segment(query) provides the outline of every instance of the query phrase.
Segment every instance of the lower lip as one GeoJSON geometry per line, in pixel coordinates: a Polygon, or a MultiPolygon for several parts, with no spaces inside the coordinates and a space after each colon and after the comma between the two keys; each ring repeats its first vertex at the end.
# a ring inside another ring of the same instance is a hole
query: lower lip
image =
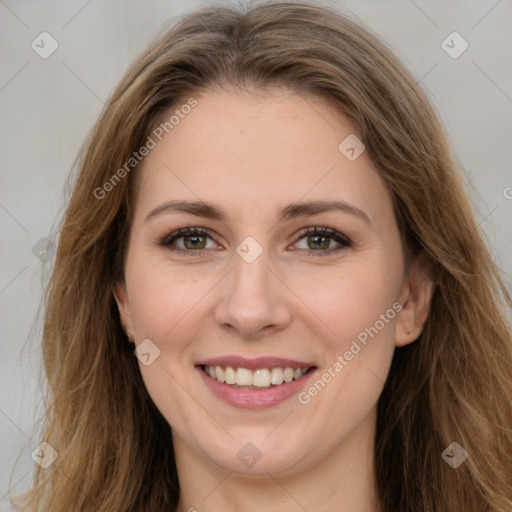
{"type": "Polygon", "coordinates": [[[305,385],[316,371],[316,368],[311,370],[299,379],[267,389],[238,389],[209,377],[201,367],[197,367],[198,370],[205,383],[213,393],[215,395],[230,405],[241,408],[252,409],[271,407],[279,404],[298,393],[305,385]]]}

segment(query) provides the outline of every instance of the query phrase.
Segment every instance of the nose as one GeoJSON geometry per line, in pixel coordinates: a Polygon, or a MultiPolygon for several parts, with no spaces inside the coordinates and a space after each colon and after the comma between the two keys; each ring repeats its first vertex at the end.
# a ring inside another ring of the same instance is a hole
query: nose
{"type": "Polygon", "coordinates": [[[265,251],[254,262],[249,263],[235,254],[233,258],[234,269],[228,273],[220,290],[220,296],[215,309],[216,321],[225,329],[236,331],[238,335],[244,339],[254,340],[268,335],[274,331],[283,329],[290,324],[292,316],[291,311],[286,299],[289,298],[289,292],[274,271],[270,270],[265,251]]]}

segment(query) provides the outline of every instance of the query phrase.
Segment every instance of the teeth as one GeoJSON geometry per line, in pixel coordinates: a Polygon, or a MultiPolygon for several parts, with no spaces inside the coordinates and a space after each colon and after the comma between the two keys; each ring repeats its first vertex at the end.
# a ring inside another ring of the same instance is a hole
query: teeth
{"type": "Polygon", "coordinates": [[[270,373],[268,369],[261,369],[253,372],[252,379],[252,385],[256,387],[266,387],[270,386],[271,382],[270,377],[270,373]]]}
{"type": "MultiPolygon", "coordinates": [[[[225,374],[225,380],[226,384],[230,384],[231,385],[236,384],[236,375],[235,370],[231,367],[226,367],[225,374]]],[[[208,368],[208,366],[205,367],[208,368]]]]}
{"type": "Polygon", "coordinates": [[[203,367],[206,374],[220,382],[237,387],[244,387],[267,388],[271,386],[276,386],[285,383],[291,382],[300,378],[308,372],[309,368],[299,368],[295,369],[288,367],[286,368],[258,369],[254,371],[244,368],[239,368],[215,366],[206,366],[203,367]]]}
{"type": "Polygon", "coordinates": [[[252,371],[244,368],[238,368],[236,372],[236,384],[239,386],[249,386],[253,385],[253,378],[252,371]]]}
{"type": "Polygon", "coordinates": [[[294,377],[294,370],[291,368],[286,368],[283,373],[284,381],[287,382],[287,383],[292,381],[294,377]]]}
{"type": "Polygon", "coordinates": [[[225,376],[225,372],[220,366],[216,366],[215,368],[216,374],[216,378],[220,383],[225,382],[226,378],[225,376]]]}
{"type": "Polygon", "coordinates": [[[283,373],[283,369],[281,368],[273,368],[270,373],[270,379],[272,384],[275,385],[279,385],[283,383],[284,379],[283,373]]]}

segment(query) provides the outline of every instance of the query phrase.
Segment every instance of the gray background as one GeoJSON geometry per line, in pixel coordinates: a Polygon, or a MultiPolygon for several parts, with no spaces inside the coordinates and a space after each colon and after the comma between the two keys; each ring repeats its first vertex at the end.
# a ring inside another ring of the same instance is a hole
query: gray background
{"type": "MultiPolygon", "coordinates": [[[[65,183],[78,151],[109,94],[131,61],[160,30],[164,22],[207,3],[203,0],[193,1],[48,1],[43,2],[0,0],[0,69],[1,149],[0,224],[1,228],[0,283],[0,511],[11,510],[5,495],[10,490],[20,491],[28,486],[33,464],[30,454],[41,440],[31,435],[41,407],[40,375],[37,330],[31,332],[42,290],[42,263],[32,249],[43,238],[49,235],[62,208],[65,183]],[[49,32],[60,46],[48,59],[42,59],[30,46],[42,31],[49,32]],[[18,462],[10,479],[16,458],[18,462]]],[[[350,13],[382,36],[409,67],[429,94],[443,122],[462,165],[478,219],[498,262],[507,274],[506,281],[510,290],[512,271],[512,192],[511,153],[512,101],[511,36],[512,0],[442,1],[403,0],[385,1],[331,1],[325,3],[350,13]],[[441,48],[441,42],[454,31],[458,31],[470,46],[460,57],[453,59],[441,48]]]]}

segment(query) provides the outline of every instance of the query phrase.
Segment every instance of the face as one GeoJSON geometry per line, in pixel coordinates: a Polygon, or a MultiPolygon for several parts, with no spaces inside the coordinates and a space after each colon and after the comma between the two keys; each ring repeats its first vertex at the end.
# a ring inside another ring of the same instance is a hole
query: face
{"type": "Polygon", "coordinates": [[[140,370],[150,396],[172,428],[178,461],[188,453],[205,464],[240,473],[260,474],[300,472],[344,449],[361,433],[374,429],[376,404],[384,384],[395,346],[410,343],[417,335],[414,322],[423,315],[408,311],[414,306],[389,193],[364,150],[360,155],[339,143],[356,132],[349,122],[320,99],[278,89],[259,93],[211,92],[196,97],[197,105],[149,152],[137,177],[139,181],[125,269],[125,282],[115,288],[122,321],[134,336],[141,357],[140,370]]]}

